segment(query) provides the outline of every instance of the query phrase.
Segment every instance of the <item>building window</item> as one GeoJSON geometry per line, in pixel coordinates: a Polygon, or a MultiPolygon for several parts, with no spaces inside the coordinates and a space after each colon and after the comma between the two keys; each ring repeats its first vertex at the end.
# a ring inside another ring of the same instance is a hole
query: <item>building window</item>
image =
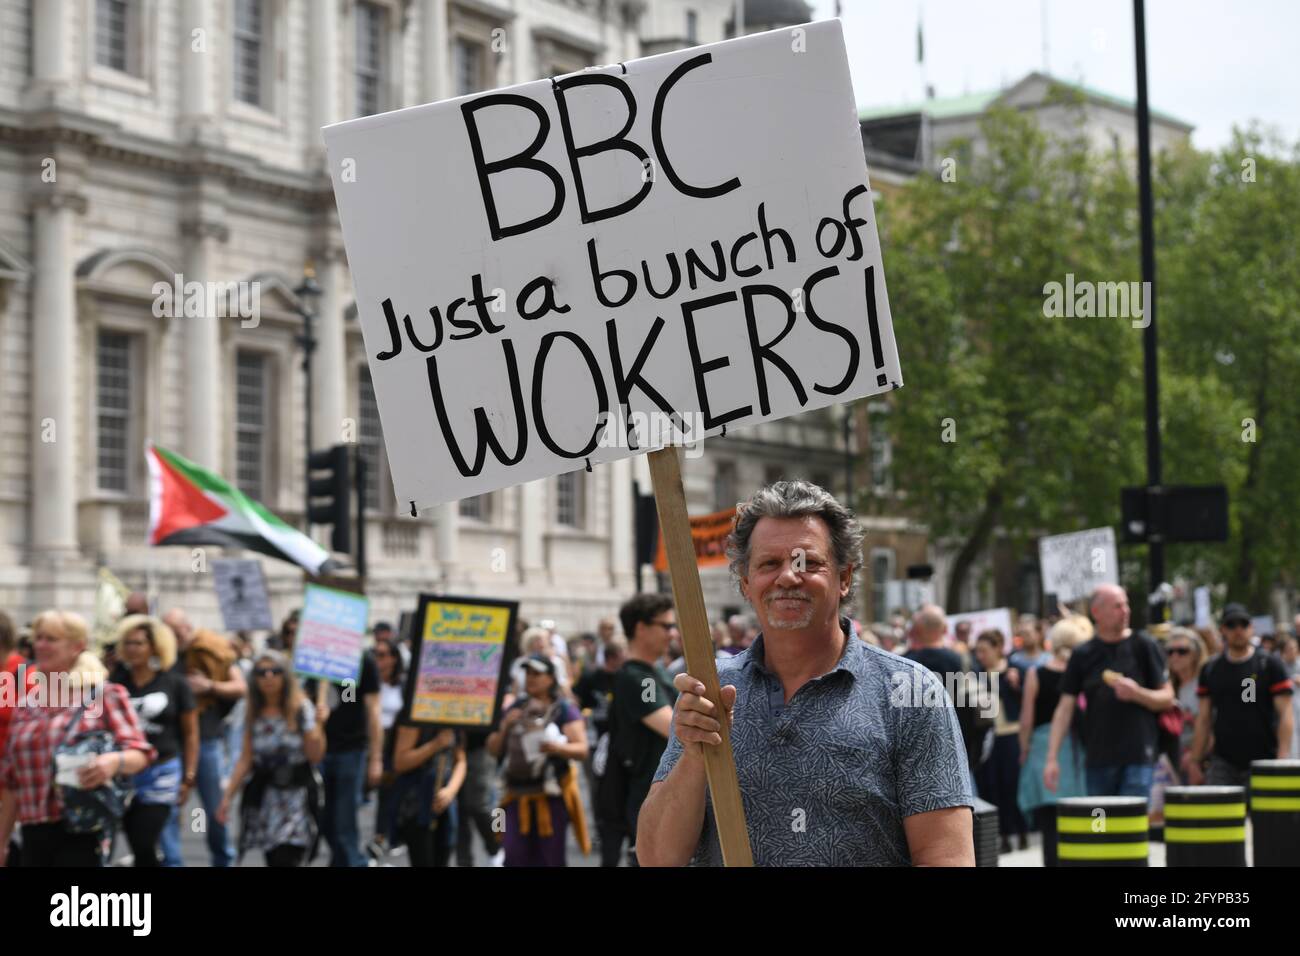
{"type": "Polygon", "coordinates": [[[97,341],[97,487],[103,491],[126,493],[130,490],[130,450],[133,445],[131,433],[133,361],[131,336],[119,333],[99,331],[97,341]]]}
{"type": "Polygon", "coordinates": [[[99,65],[126,73],[136,74],[137,52],[137,33],[138,25],[136,4],[128,0],[97,0],[95,15],[95,61],[99,65]]]}
{"type": "Polygon", "coordinates": [[[888,406],[884,403],[872,403],[869,407],[869,436],[871,483],[875,489],[888,489],[890,485],[890,467],[892,459],[892,448],[888,428],[888,406]]]}
{"type": "Polygon", "coordinates": [[[895,555],[893,549],[872,549],[870,557],[872,597],[873,604],[872,611],[876,621],[885,621],[889,609],[887,603],[888,583],[894,579],[895,555]]]}
{"type": "Polygon", "coordinates": [[[268,489],[267,474],[267,458],[268,436],[267,419],[269,375],[267,358],[263,355],[241,351],[237,353],[236,372],[236,484],[245,494],[259,502],[265,502],[268,489]]]}
{"type": "Polygon", "coordinates": [[[365,508],[377,511],[380,507],[380,476],[379,467],[382,451],[382,429],[370,371],[368,367],[360,369],[359,382],[359,452],[366,465],[365,508]]]}
{"type": "Polygon", "coordinates": [[[455,85],[455,95],[460,96],[479,92],[484,86],[483,78],[484,48],[482,44],[462,38],[455,38],[453,49],[453,73],[455,85]]]}
{"type": "Polygon", "coordinates": [[[384,51],[384,41],[387,31],[387,10],[373,3],[363,2],[356,7],[356,70],[357,114],[364,116],[380,112],[384,109],[383,82],[386,71],[384,51]]]}
{"type": "Polygon", "coordinates": [[[576,528],[583,528],[585,515],[583,506],[584,472],[571,472],[557,476],[556,482],[556,521],[559,525],[576,528]]]}
{"type": "Polygon", "coordinates": [[[686,10],[686,36],[687,42],[693,45],[698,43],[698,36],[697,32],[698,26],[698,17],[696,11],[692,10],[686,10]]]}
{"type": "Polygon", "coordinates": [[[737,504],[736,491],[736,467],[734,462],[721,461],[716,464],[714,479],[714,502],[716,511],[721,511],[733,507],[737,504]]]}
{"type": "Polygon", "coordinates": [[[491,513],[491,494],[482,494],[459,500],[459,515],[481,521],[487,521],[491,513]]]}
{"type": "Polygon", "coordinates": [[[264,50],[266,41],[264,7],[262,0],[235,0],[233,87],[235,100],[262,108],[264,102],[263,81],[264,50]]]}

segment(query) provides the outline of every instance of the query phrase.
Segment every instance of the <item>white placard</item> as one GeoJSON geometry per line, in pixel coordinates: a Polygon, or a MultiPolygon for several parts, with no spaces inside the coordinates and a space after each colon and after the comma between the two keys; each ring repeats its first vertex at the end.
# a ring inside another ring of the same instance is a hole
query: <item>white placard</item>
{"type": "Polygon", "coordinates": [[[274,626],[262,567],[256,559],[213,559],[212,566],[214,581],[225,630],[229,631],[250,630],[273,630],[274,626]]]}
{"type": "Polygon", "coordinates": [[[902,385],[847,56],[839,22],[832,19],[328,126],[324,138],[396,495],[403,509],[425,507],[881,392],[902,385]]]}
{"type": "Polygon", "coordinates": [[[1043,592],[1055,595],[1062,604],[1082,598],[1090,597],[1094,589],[1102,583],[1119,584],[1118,563],[1113,527],[1104,527],[1077,532],[1040,538],[1039,547],[1043,592]]]}
{"type": "Polygon", "coordinates": [[[1211,615],[1211,600],[1210,589],[1207,585],[1194,589],[1195,628],[1214,627],[1211,615]]]}
{"type": "Polygon", "coordinates": [[[1275,635],[1275,621],[1271,614],[1256,616],[1251,619],[1254,635],[1258,637],[1275,635]]]}
{"type": "Polygon", "coordinates": [[[947,639],[951,641],[955,635],[957,623],[969,622],[971,626],[969,645],[973,651],[975,642],[981,632],[991,629],[996,629],[1003,635],[1004,641],[1003,653],[1009,655],[1013,649],[1012,630],[1012,613],[1010,608],[995,608],[947,615],[948,625],[947,639]]]}

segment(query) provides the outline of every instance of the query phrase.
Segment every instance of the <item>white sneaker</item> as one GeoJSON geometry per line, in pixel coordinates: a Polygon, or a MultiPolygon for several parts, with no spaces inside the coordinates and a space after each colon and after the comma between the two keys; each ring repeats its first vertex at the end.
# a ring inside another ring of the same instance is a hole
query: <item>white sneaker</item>
{"type": "Polygon", "coordinates": [[[490,858],[489,865],[493,867],[503,867],[505,854],[503,849],[500,849],[490,858]]]}

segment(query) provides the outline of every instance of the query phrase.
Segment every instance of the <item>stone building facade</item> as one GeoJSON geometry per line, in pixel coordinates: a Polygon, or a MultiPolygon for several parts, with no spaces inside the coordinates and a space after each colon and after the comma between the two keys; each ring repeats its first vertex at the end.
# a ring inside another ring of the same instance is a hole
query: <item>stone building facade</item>
{"type": "MultiPolygon", "coordinates": [[[[133,588],[147,589],[160,608],[182,604],[202,625],[220,625],[208,562],[222,551],[146,547],[149,492],[143,445],[148,438],[224,475],[291,523],[303,520],[305,397],[298,287],[309,262],[320,287],[311,403],[313,448],[355,440],[374,467],[367,511],[368,590],[374,619],[395,619],[424,590],[517,597],[528,619],[554,619],[566,633],[591,628],[635,589],[633,482],[650,491],[644,460],[623,461],[454,503],[412,518],[396,506],[384,462],[382,436],[318,129],[332,122],[725,38],[734,21],[731,0],[0,0],[0,605],[21,621],[52,605],[91,613],[98,567],[107,567],[133,588]],[[186,309],[190,282],[223,285],[204,309],[186,309]]],[[[845,491],[844,460],[856,450],[839,412],[827,410],[710,440],[702,457],[684,462],[689,506],[698,514],[745,496],[758,481],[798,474],[845,491]]],[[[303,578],[297,567],[265,559],[276,617],[300,603],[303,578]]],[[[706,598],[714,615],[740,603],[724,574],[707,573],[706,598]]]]}

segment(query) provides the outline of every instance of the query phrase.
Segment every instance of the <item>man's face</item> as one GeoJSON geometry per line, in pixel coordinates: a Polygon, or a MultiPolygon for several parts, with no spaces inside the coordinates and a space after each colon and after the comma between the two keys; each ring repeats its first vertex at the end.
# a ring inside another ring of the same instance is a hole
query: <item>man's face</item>
{"type": "Polygon", "coordinates": [[[670,608],[659,613],[649,622],[638,622],[636,626],[638,645],[648,650],[657,659],[666,654],[677,631],[677,621],[674,609],[670,608]]]}
{"type": "Polygon", "coordinates": [[[187,646],[193,638],[193,628],[187,616],[182,612],[173,612],[163,620],[173,631],[181,647],[187,646]]]}
{"type": "Polygon", "coordinates": [[[1253,636],[1253,627],[1250,621],[1238,618],[1223,622],[1221,630],[1227,644],[1233,651],[1240,652],[1250,646],[1253,636]]]}
{"type": "Polygon", "coordinates": [[[970,635],[972,627],[968,621],[962,621],[956,625],[955,632],[955,638],[958,643],[969,644],[970,635]]]}
{"type": "Polygon", "coordinates": [[[1119,634],[1129,627],[1130,619],[1130,611],[1126,593],[1120,588],[1107,588],[1094,602],[1092,610],[1098,631],[1107,634],[1119,634]]]}
{"type": "Polygon", "coordinates": [[[832,556],[829,529],[816,515],[795,518],[761,518],[755,526],[750,539],[750,559],[746,576],[742,578],[742,590],[758,615],[762,632],[797,631],[813,627],[833,627],[841,600],[848,594],[852,568],[838,569],[832,556]]]}

